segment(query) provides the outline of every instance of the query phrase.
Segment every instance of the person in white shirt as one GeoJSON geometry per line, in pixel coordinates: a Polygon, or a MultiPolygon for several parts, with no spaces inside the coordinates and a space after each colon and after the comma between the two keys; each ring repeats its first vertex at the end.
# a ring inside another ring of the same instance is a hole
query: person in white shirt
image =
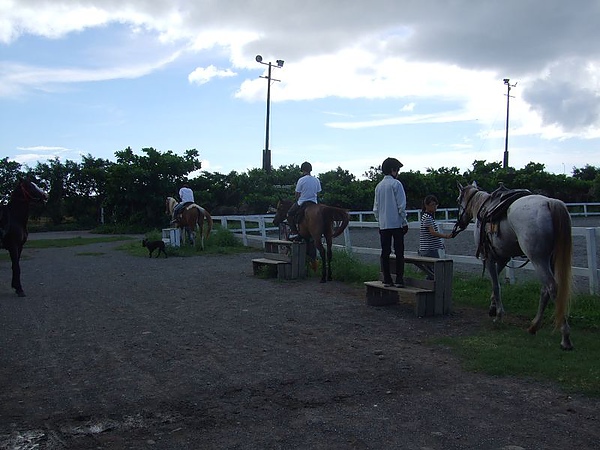
{"type": "Polygon", "coordinates": [[[404,287],[404,236],[408,230],[408,224],[406,216],[406,196],[402,183],[396,179],[399,171],[403,164],[395,158],[386,158],[381,165],[384,178],[376,185],[373,210],[375,217],[379,224],[381,251],[380,259],[384,278],[383,282],[385,286],[394,286],[390,271],[390,258],[393,239],[394,251],[396,258],[396,287],[404,287]]]}
{"type": "Polygon", "coordinates": [[[320,180],[316,177],[311,175],[312,169],[312,165],[308,162],[304,162],[301,166],[302,175],[297,182],[295,190],[295,200],[288,211],[287,216],[288,225],[290,226],[290,232],[289,239],[292,240],[298,239],[298,232],[296,220],[296,215],[304,203],[309,202],[318,203],[317,195],[321,190],[320,180]]]}
{"type": "Polygon", "coordinates": [[[192,190],[189,185],[190,184],[185,183],[179,190],[179,195],[181,202],[177,204],[173,210],[173,219],[171,223],[174,224],[178,222],[178,217],[180,212],[188,205],[194,202],[194,194],[192,190]]]}

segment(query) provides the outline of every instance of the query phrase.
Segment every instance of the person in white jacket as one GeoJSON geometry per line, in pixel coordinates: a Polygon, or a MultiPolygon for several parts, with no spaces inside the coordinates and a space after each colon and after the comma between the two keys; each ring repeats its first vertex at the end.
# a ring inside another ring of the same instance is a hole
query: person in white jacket
{"type": "Polygon", "coordinates": [[[403,185],[396,177],[403,164],[395,158],[386,158],[381,165],[384,178],[376,185],[373,210],[375,217],[379,224],[381,251],[380,260],[384,278],[383,282],[385,286],[394,286],[390,271],[390,258],[392,246],[392,240],[396,259],[396,277],[395,286],[404,288],[404,236],[408,230],[408,224],[406,216],[406,197],[403,185]]]}

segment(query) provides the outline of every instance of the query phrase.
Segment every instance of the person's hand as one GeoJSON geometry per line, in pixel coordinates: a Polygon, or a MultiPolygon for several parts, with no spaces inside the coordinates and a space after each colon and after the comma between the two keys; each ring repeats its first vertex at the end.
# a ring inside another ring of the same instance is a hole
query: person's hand
{"type": "Polygon", "coordinates": [[[402,227],[402,234],[405,235],[406,235],[409,229],[408,225],[406,225],[402,227]]]}

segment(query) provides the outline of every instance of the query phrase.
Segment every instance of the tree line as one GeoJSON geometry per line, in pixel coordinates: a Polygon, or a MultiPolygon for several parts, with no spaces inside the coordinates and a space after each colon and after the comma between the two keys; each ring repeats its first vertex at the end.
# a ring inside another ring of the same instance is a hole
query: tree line
{"type": "MultiPolygon", "coordinates": [[[[299,165],[282,166],[267,173],[261,169],[251,169],[243,173],[233,171],[228,174],[203,171],[197,149],[186,150],[182,156],[169,151],[161,152],[153,148],[143,148],[138,155],[129,147],[115,153],[115,161],[94,157],[88,154],[79,162],[68,160],[63,163],[58,158],[29,167],[5,158],[0,160],[0,189],[5,203],[20,177],[31,176],[49,195],[48,203],[42,208],[32,208],[32,217],[44,217],[51,227],[95,227],[102,223],[144,230],[149,227],[160,228],[167,226],[169,219],[165,213],[165,200],[167,196],[177,197],[178,188],[186,181],[194,191],[196,202],[215,215],[248,214],[264,214],[282,198],[292,198],[295,184],[301,173],[299,165]]],[[[405,187],[408,209],[419,209],[425,195],[433,194],[438,197],[441,207],[456,207],[457,182],[464,184],[476,181],[481,188],[491,192],[501,183],[510,188],[523,188],[571,203],[600,202],[600,168],[588,165],[582,168],[574,168],[570,176],[546,173],[544,164],[531,162],[521,169],[503,168],[500,163],[475,160],[470,170],[462,172],[457,167],[411,171],[401,171],[398,177],[405,187]]],[[[371,211],[375,186],[383,176],[379,166],[373,166],[359,179],[341,167],[318,175],[323,189],[320,199],[322,203],[358,211],[371,211]]]]}

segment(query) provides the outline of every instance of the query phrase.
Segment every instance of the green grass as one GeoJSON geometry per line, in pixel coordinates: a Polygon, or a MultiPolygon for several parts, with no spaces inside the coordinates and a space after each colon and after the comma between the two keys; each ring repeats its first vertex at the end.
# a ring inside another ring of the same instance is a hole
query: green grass
{"type": "MultiPolygon", "coordinates": [[[[560,346],[561,335],[552,322],[553,304],[547,307],[543,327],[535,336],[528,334],[527,328],[537,311],[540,287],[537,282],[521,282],[514,285],[502,284],[502,291],[505,319],[502,324],[494,323],[487,313],[492,282],[486,277],[456,274],[453,285],[453,308],[473,308],[481,311],[481,326],[471,334],[453,337],[433,338],[428,343],[449,347],[460,358],[465,369],[494,376],[519,377],[560,384],[566,392],[576,392],[595,397],[600,397],[600,296],[577,294],[573,297],[570,315],[571,335],[575,351],[561,351],[560,346]]],[[[363,263],[354,256],[342,251],[336,251],[333,258],[335,279],[356,283],[376,279],[379,275],[379,265],[363,263]]],[[[406,270],[408,276],[413,276],[413,270],[407,265],[406,270]]]]}
{"type": "MultiPolygon", "coordinates": [[[[179,247],[166,246],[166,252],[169,257],[189,257],[203,255],[221,255],[243,253],[251,252],[257,250],[252,248],[246,247],[239,241],[231,231],[216,226],[212,231],[208,239],[205,240],[205,246],[204,251],[201,247],[201,241],[197,233],[196,246],[186,245],[179,247]]],[[[125,251],[132,255],[148,257],[148,250],[141,245],[141,241],[136,240],[135,242],[129,242],[118,247],[119,250],[125,251]]],[[[161,232],[156,229],[146,233],[146,238],[150,240],[161,240],[161,232]]],[[[156,250],[152,256],[156,257],[156,250]]]]}
{"type": "Polygon", "coordinates": [[[61,248],[107,242],[114,242],[126,240],[131,240],[134,238],[127,236],[108,236],[104,237],[100,237],[86,238],[80,237],[61,239],[44,239],[28,240],[24,247],[31,248],[41,249],[48,248],[61,248]]]}

